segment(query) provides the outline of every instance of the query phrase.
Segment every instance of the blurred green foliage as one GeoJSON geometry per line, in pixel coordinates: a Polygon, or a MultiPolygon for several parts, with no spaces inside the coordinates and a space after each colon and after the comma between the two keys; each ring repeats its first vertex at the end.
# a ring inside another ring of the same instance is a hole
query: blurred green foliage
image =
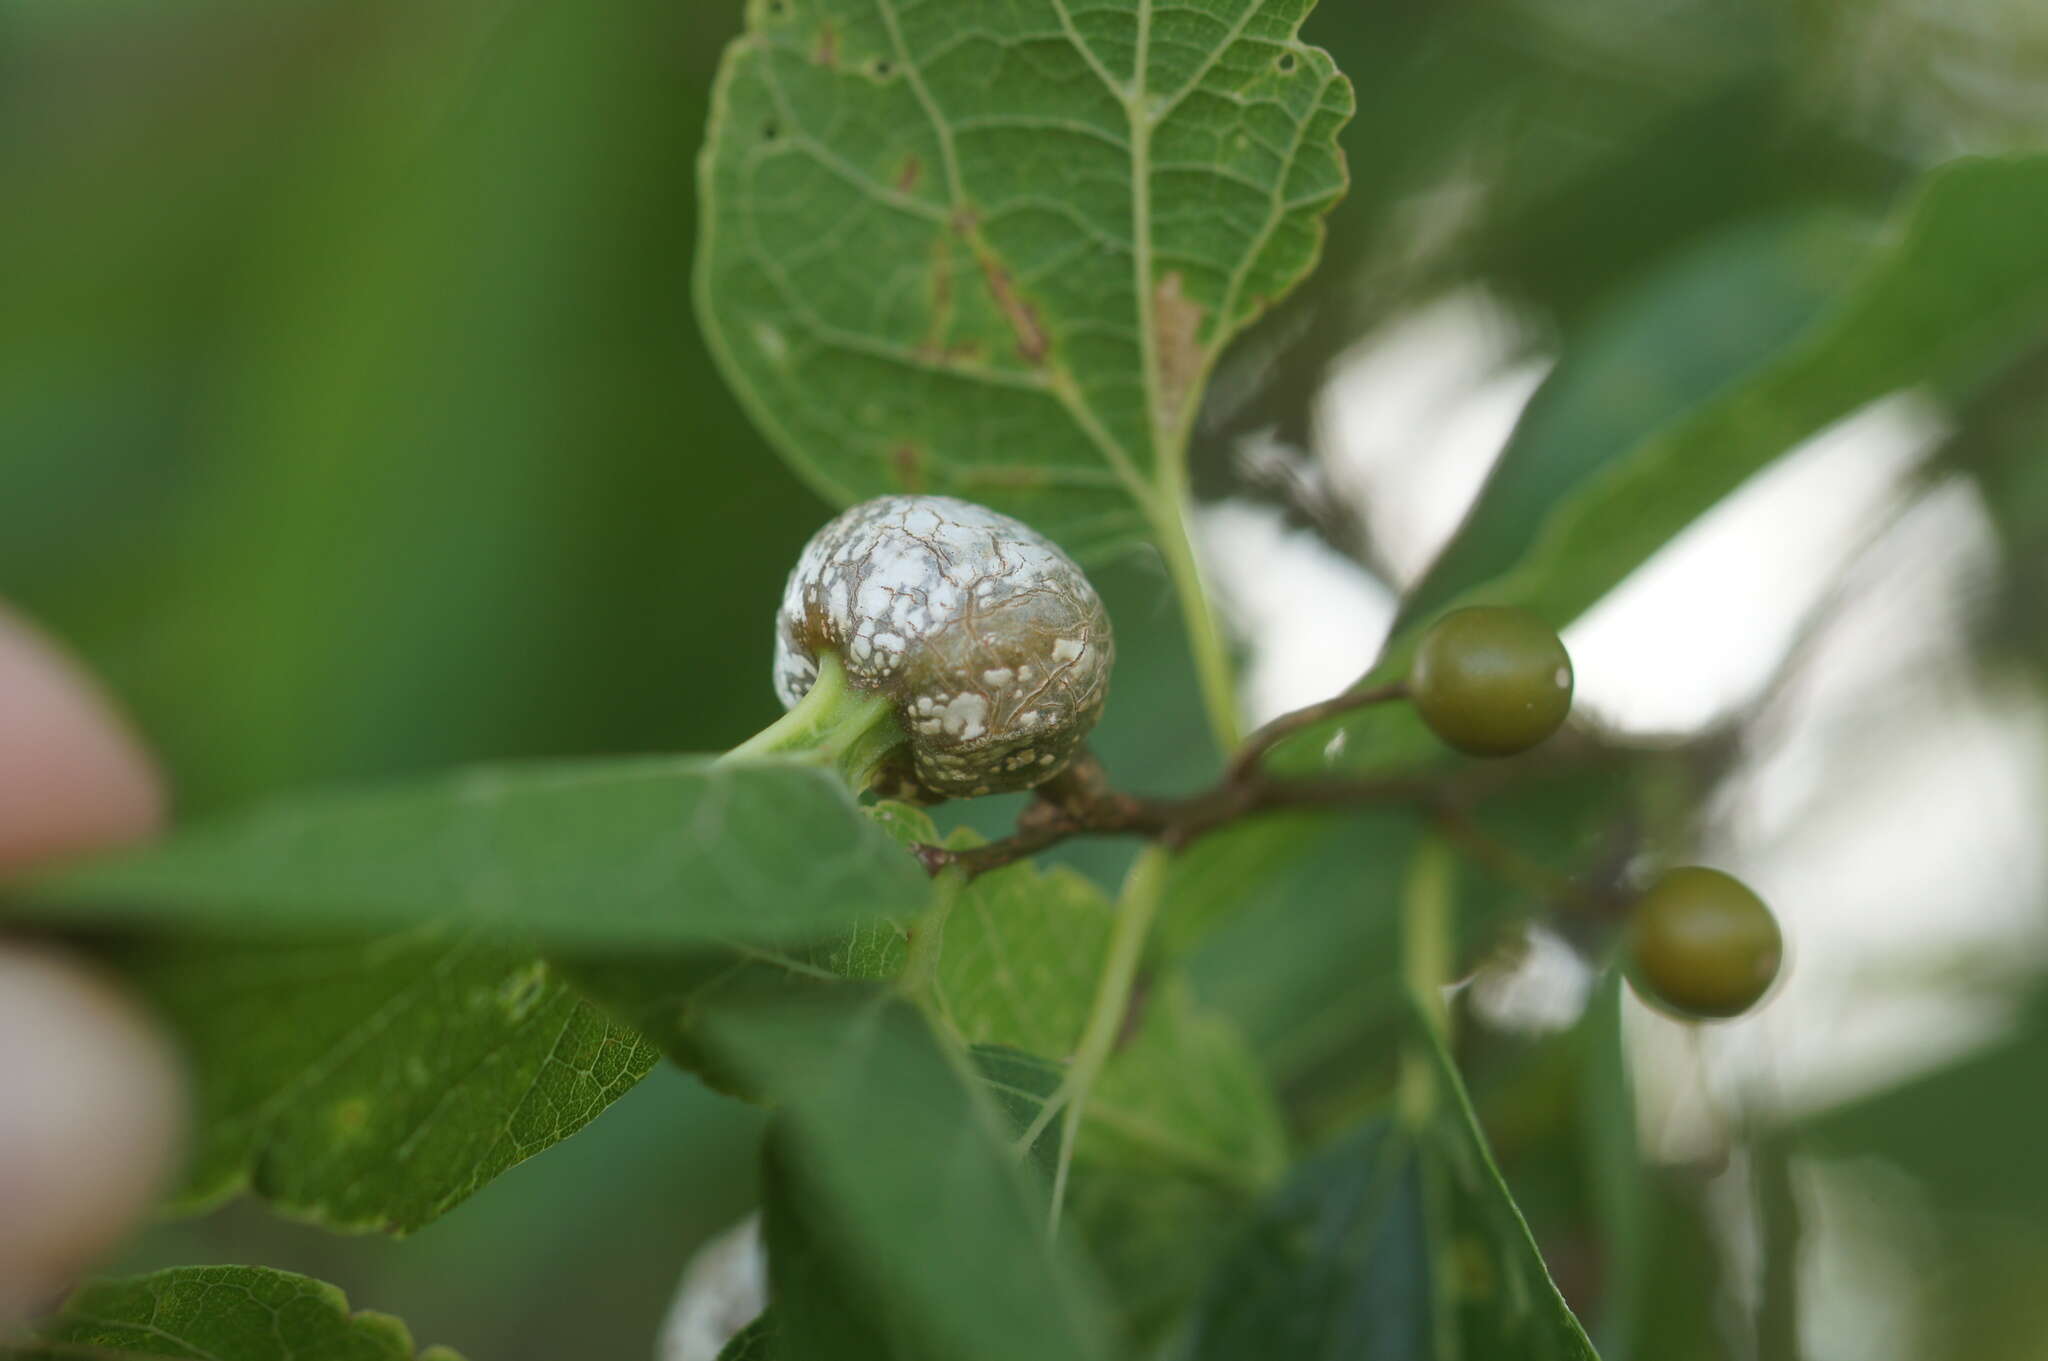
{"type": "MultiPolygon", "coordinates": [[[[740,20],[734,0],[443,0],[0,1],[0,595],[52,628],[103,675],[168,761],[182,810],[199,812],[284,789],[514,756],[723,748],[771,718],[770,619],[788,563],[829,510],[773,457],[712,370],[690,312],[695,170],[713,67],[740,20]]],[[[1259,428],[1304,441],[1314,392],[1341,351],[1376,323],[1445,287],[1475,282],[1510,300],[1564,360],[1561,376],[1613,365],[1657,383],[1711,385],[1772,316],[1744,316],[1731,278],[1788,262],[1739,255],[1759,236],[1884,216],[1925,151],[1813,98],[1814,76],[1855,60],[1846,20],[1807,6],[1477,0],[1330,4],[1306,28],[1356,84],[1360,111],[1344,137],[1355,188],[1336,213],[1324,270],[1228,355],[1196,438],[1198,486],[1239,493],[1232,441],[1259,428]]],[[[751,1205],[759,1115],[663,1069],[596,1125],[408,1241],[333,1240],[242,1207],[146,1239],[135,1265],[238,1259],[311,1272],[475,1357],[641,1356],[688,1248],[751,1205]]],[[[1392,1020],[1389,876],[1412,831],[1386,818],[1336,832],[1312,820],[1202,847],[1192,876],[1222,895],[1284,859],[1293,867],[1219,933],[1194,941],[1203,898],[1178,899],[1165,932],[1201,994],[1245,1025],[1304,1131],[1330,1132],[1385,1089],[1332,1091],[1316,1077],[1392,1020]],[[1246,962],[1306,939],[1320,954],[1312,988],[1283,985],[1246,962]]],[[[1623,1223],[1654,1244],[1626,1278],[1638,1297],[1598,1340],[1613,1354],[1712,1359],[1719,1283],[1697,1186],[1658,1174],[1585,1185],[1616,1158],[1613,1124],[1587,1132],[1582,1111],[1614,1107],[1612,1053],[1584,1035],[1521,1049],[1474,1040],[1473,1087],[1503,1162],[1568,1297],[1598,1299],[1622,1278],[1595,1248],[1623,1223]]],[[[2011,1212],[2040,1198],[2019,1129],[2039,1122],[2026,1079],[2043,1030],[1931,1089],[1841,1113],[1814,1148],[1911,1166],[1932,1186],[1956,1272],[1931,1286],[1961,1357],[2033,1356],[2048,1243],[2011,1212]],[[1926,1114],[1962,1106],[2001,1135],[1990,1152],[1926,1114]]],[[[2048,424],[2038,361],[1965,384],[1948,463],[1986,484],[2006,553],[1996,643],[2029,678],[2038,677],[2048,424]]],[[[1098,749],[1141,787],[1182,789],[1213,767],[1164,574],[1143,555],[1103,575],[1124,655],[1098,749]]],[[[1108,881],[1128,851],[1085,846],[1070,859],[1108,881]]],[[[1527,829],[1574,821],[1585,796],[1529,810],[1527,829]]],[[[1564,440],[1578,415],[1560,387],[1546,408],[1564,440]]],[[[1826,287],[1841,260],[1820,259],[1791,285],[1826,287]]],[[[970,814],[993,829],[1014,800],[970,814]]]]}

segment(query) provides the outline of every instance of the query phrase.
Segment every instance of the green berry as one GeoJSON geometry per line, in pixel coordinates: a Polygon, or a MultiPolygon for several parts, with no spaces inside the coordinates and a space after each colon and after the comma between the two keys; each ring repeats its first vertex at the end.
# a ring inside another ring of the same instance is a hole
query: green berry
{"type": "Polygon", "coordinates": [[[1431,626],[1418,647],[1408,683],[1409,697],[1426,724],[1445,744],[1477,756],[1507,756],[1527,750],[1555,733],[1570,713],[1574,674],[1569,655],[1554,630],[1526,610],[1501,607],[1470,607],[1451,612],[1431,626]]]}
{"type": "Polygon", "coordinates": [[[1665,872],[1635,906],[1628,930],[1631,979],[1642,996],[1667,1010],[1692,1019],[1726,1019],[1750,1010],[1767,992],[1779,973],[1783,952],[1782,934],[1771,911],[1754,892],[1734,877],[1707,867],[1682,867],[1665,872]]]}

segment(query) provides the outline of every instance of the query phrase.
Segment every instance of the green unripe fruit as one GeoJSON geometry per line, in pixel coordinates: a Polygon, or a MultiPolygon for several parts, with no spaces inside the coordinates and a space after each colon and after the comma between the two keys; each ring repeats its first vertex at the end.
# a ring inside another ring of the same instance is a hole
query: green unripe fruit
{"type": "Polygon", "coordinates": [[[1629,928],[1629,951],[1632,982],[1644,998],[1683,1017],[1724,1020],[1749,1010],[1766,994],[1778,975],[1783,956],[1782,934],[1774,915],[1756,894],[1734,877],[1707,867],[1684,867],[1665,872],[1635,906],[1629,928]]]}
{"type": "Polygon", "coordinates": [[[1532,748],[1558,730],[1570,713],[1574,676],[1569,655],[1555,631],[1528,611],[1502,607],[1469,607],[1448,613],[1428,630],[1418,647],[1408,683],[1409,697],[1425,723],[1446,744],[1474,756],[1507,756],[1532,748]]]}

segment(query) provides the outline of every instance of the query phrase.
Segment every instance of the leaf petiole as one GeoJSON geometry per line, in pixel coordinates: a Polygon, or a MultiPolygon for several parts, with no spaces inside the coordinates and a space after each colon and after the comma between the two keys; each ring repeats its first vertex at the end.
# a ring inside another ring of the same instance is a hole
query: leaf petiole
{"type": "Polygon", "coordinates": [[[1404,886],[1402,907],[1403,979],[1419,1026],[1424,1030],[1427,1043],[1411,1041],[1403,1050],[1396,1092],[1396,1108],[1403,1123],[1417,1131],[1427,1126],[1436,1114],[1439,1094],[1437,1067],[1427,1045],[1448,1046],[1451,1022],[1443,990],[1451,978],[1453,963],[1452,923],[1453,861],[1448,846],[1439,835],[1425,836],[1411,863],[1404,886]]]}
{"type": "Polygon", "coordinates": [[[859,690],[849,685],[844,667],[836,655],[827,651],[819,655],[817,678],[803,698],[780,719],[720,757],[720,763],[776,757],[836,769],[855,793],[867,789],[873,782],[885,758],[905,741],[889,697],[879,692],[859,690]]]}
{"type": "Polygon", "coordinates": [[[1168,853],[1153,845],[1140,853],[1126,880],[1089,1014],[1067,1075],[1014,1147],[1024,1157],[1055,1118],[1065,1114],[1051,1205],[1049,1231],[1057,1233],[1066,1179],[1090,1092],[1111,1055],[1128,1016],[1140,962],[1163,896],[1168,853]]]}
{"type": "Polygon", "coordinates": [[[1155,513],[1153,517],[1166,565],[1177,594],[1208,722],[1220,750],[1227,755],[1238,748],[1241,730],[1235,686],[1235,666],[1224,629],[1205,584],[1186,518],[1185,501],[1176,483],[1162,494],[1171,498],[1168,509],[1155,513]]]}

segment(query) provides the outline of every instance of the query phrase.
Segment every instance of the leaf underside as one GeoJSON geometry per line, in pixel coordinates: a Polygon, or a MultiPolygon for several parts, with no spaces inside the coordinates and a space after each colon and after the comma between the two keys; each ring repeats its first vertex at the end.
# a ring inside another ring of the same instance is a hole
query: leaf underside
{"type": "Polygon", "coordinates": [[[726,53],[701,170],[703,213],[697,276],[700,318],[727,377],[778,450],[828,495],[845,502],[896,490],[953,493],[1017,515],[1085,557],[1143,539],[1172,485],[1204,378],[1226,340],[1307,273],[1321,245],[1321,218],[1346,185],[1336,135],[1352,112],[1352,92],[1327,55],[1295,36],[1313,0],[752,0],[746,34],[726,53]]]}
{"type": "Polygon", "coordinates": [[[282,946],[178,938],[125,949],[113,961],[176,1030],[193,1077],[197,1115],[186,1180],[170,1208],[183,1212],[203,1211],[239,1191],[253,1192],[284,1214],[342,1231],[409,1232],[430,1223],[507,1169],[574,1133],[634,1086],[659,1058],[653,1047],[555,979],[546,964],[459,932],[432,928],[371,940],[282,946]]]}

